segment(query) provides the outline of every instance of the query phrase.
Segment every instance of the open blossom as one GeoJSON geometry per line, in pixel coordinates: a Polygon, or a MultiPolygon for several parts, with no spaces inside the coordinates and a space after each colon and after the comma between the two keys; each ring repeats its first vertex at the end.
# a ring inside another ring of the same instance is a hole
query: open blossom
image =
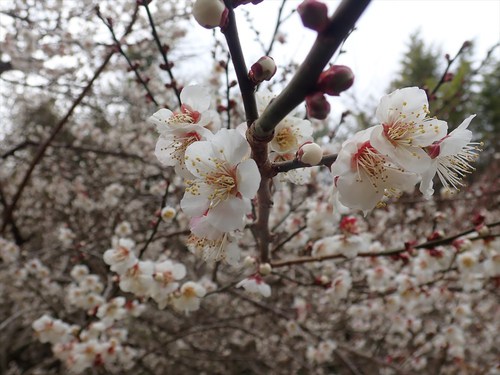
{"type": "MultiPolygon", "coordinates": [[[[274,130],[274,136],[270,143],[270,149],[278,154],[295,153],[301,145],[309,141],[312,141],[313,128],[309,120],[302,119],[302,118],[293,116],[294,112],[292,111],[278,124],[274,130]]],[[[259,113],[262,113],[274,97],[270,94],[262,94],[258,93],[256,96],[257,104],[259,113]]]]}
{"type": "Polygon", "coordinates": [[[422,181],[420,187],[421,192],[426,196],[430,196],[434,192],[432,179],[436,173],[444,187],[448,189],[452,188],[458,190],[459,187],[464,185],[461,181],[465,174],[471,173],[474,169],[470,163],[476,160],[478,150],[477,143],[471,143],[472,136],[472,132],[467,129],[475,114],[467,118],[454,130],[449,134],[426,148],[431,159],[431,164],[428,170],[422,173],[422,181]]]}
{"type": "Polygon", "coordinates": [[[119,274],[123,274],[124,273],[135,264],[136,264],[138,260],[133,250],[135,244],[132,240],[124,238],[120,238],[117,242],[113,248],[106,251],[103,256],[104,262],[111,266],[110,269],[115,272],[119,274]]]}
{"type": "Polygon", "coordinates": [[[155,124],[160,135],[156,147],[155,154],[161,163],[168,166],[174,166],[177,173],[186,178],[193,177],[185,167],[185,152],[188,146],[197,141],[209,139],[212,135],[212,131],[217,131],[220,126],[220,119],[217,113],[213,110],[209,110],[211,97],[208,88],[202,86],[194,85],[185,87],[180,94],[182,104],[179,112],[173,112],[167,109],[161,109],[154,114],[149,118],[149,122],[155,124]]]}
{"type": "Polygon", "coordinates": [[[256,195],[260,182],[260,175],[254,159],[243,159],[248,155],[249,145],[243,136],[236,130],[221,129],[210,141],[202,141],[192,144],[186,151],[186,167],[195,177],[187,182],[188,186],[181,202],[181,207],[186,214],[192,217],[199,217],[206,215],[212,226],[221,231],[230,231],[243,228],[245,216],[251,209],[250,200],[256,195]]]}
{"type": "Polygon", "coordinates": [[[419,178],[416,174],[407,172],[393,163],[388,158],[377,151],[372,145],[370,139],[373,128],[357,132],[351,139],[344,142],[336,160],[332,166],[331,170],[334,177],[334,191],[342,204],[353,209],[360,209],[366,214],[378,204],[383,202],[384,197],[399,196],[402,191],[412,191],[419,178]]]}
{"type": "Polygon", "coordinates": [[[178,280],[180,280],[186,276],[186,269],[183,264],[175,263],[169,260],[166,260],[160,263],[156,263],[154,269],[153,278],[155,282],[150,293],[152,298],[158,303],[160,309],[165,308],[169,300],[171,293],[178,289],[179,285],[178,280]]]}
{"type": "Polygon", "coordinates": [[[269,297],[271,294],[271,290],[270,286],[266,283],[264,281],[260,275],[256,274],[240,281],[236,286],[237,288],[242,287],[248,292],[254,294],[259,294],[265,297],[269,297]]]}
{"type": "Polygon", "coordinates": [[[200,284],[192,281],[188,281],[180,287],[179,295],[173,299],[173,306],[178,310],[187,313],[198,310],[200,305],[201,299],[206,295],[206,289],[200,284]]]}
{"type": "Polygon", "coordinates": [[[374,127],[370,137],[370,143],[380,153],[388,157],[409,172],[421,173],[428,169],[431,161],[429,156],[422,148],[428,146],[444,137],[447,132],[447,124],[443,121],[428,117],[429,111],[427,97],[425,91],[414,87],[399,89],[382,98],[377,109],[376,115],[381,124],[374,127]]]}
{"type": "Polygon", "coordinates": [[[227,263],[233,266],[237,266],[239,262],[241,253],[240,249],[236,241],[238,236],[235,232],[224,232],[219,230],[213,226],[206,216],[192,218],[190,225],[192,234],[189,238],[187,244],[190,251],[202,257],[205,261],[210,263],[222,261],[227,263]]]}

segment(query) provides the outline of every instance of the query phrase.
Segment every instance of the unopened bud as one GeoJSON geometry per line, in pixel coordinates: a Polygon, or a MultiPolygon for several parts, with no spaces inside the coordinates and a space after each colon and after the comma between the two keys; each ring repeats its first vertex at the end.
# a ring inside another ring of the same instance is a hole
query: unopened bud
{"type": "Polygon", "coordinates": [[[272,268],[270,264],[268,263],[264,263],[259,265],[259,272],[262,276],[266,276],[270,274],[272,270],[272,268]]]}
{"type": "Polygon", "coordinates": [[[266,56],[262,56],[256,63],[252,65],[250,70],[248,74],[249,79],[255,84],[257,84],[265,80],[268,81],[273,77],[276,72],[277,68],[273,58],[266,56]]]}
{"type": "Polygon", "coordinates": [[[307,164],[311,166],[318,165],[321,160],[323,155],[323,151],[319,145],[315,143],[311,142],[307,142],[301,146],[297,152],[297,159],[303,163],[307,164]]]}
{"type": "Polygon", "coordinates": [[[327,27],[328,23],[328,10],[327,5],[316,0],[305,0],[298,6],[297,10],[301,18],[303,25],[308,28],[319,32],[323,31],[327,27]]]}
{"type": "Polygon", "coordinates": [[[350,88],[354,81],[354,75],[352,71],[349,67],[342,65],[332,65],[330,68],[320,74],[318,82],[317,88],[324,93],[334,96],[338,96],[342,92],[350,88]]]}
{"type": "Polygon", "coordinates": [[[175,215],[176,214],[176,210],[173,208],[169,206],[165,207],[161,210],[161,217],[164,221],[168,221],[172,219],[175,215]]]}
{"type": "Polygon", "coordinates": [[[243,263],[244,265],[244,267],[250,267],[255,265],[256,264],[256,260],[255,258],[251,256],[246,256],[243,263]]]}
{"type": "Polygon", "coordinates": [[[224,27],[228,20],[228,14],[229,12],[222,0],[197,0],[193,7],[193,15],[196,21],[202,26],[208,29],[214,28],[219,26],[224,27]]]}
{"type": "Polygon", "coordinates": [[[305,98],[307,112],[308,118],[314,118],[322,120],[326,118],[330,112],[330,105],[323,94],[322,92],[317,92],[305,98]]]}

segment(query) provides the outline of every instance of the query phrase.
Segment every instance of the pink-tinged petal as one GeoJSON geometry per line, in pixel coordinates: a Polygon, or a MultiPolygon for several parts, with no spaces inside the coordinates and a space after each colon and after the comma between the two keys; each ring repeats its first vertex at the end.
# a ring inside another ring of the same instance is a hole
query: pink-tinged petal
{"type": "Polygon", "coordinates": [[[448,126],[446,122],[441,120],[433,119],[428,119],[422,123],[422,128],[419,128],[414,135],[412,145],[414,146],[425,147],[431,145],[433,142],[441,140],[442,138],[446,136],[448,130],[448,126]]]}
{"type": "Polygon", "coordinates": [[[153,124],[156,125],[157,131],[162,134],[165,129],[166,129],[168,125],[168,121],[173,114],[171,110],[165,109],[160,109],[160,110],[156,112],[151,116],[148,118],[148,122],[153,124]]]}
{"type": "Polygon", "coordinates": [[[204,86],[196,85],[192,85],[190,86],[186,86],[182,91],[180,95],[181,101],[183,105],[189,106],[192,110],[200,112],[206,111],[210,107],[211,95],[209,88],[204,86]]]}
{"type": "Polygon", "coordinates": [[[399,119],[403,119],[406,121],[412,121],[423,120],[428,113],[428,101],[425,91],[420,89],[417,87],[410,87],[396,90],[390,94],[382,97],[376,112],[376,117],[380,123],[392,124],[399,119]]]}
{"type": "Polygon", "coordinates": [[[186,189],[185,193],[180,203],[181,209],[188,215],[192,217],[196,216],[200,216],[204,215],[207,211],[209,207],[210,202],[207,198],[209,194],[209,188],[204,184],[202,183],[198,185],[199,187],[199,194],[194,194],[188,189],[186,189]]]}
{"type": "Polygon", "coordinates": [[[221,127],[221,122],[219,114],[216,111],[212,110],[208,110],[202,113],[201,114],[200,121],[196,124],[210,130],[212,133],[216,133],[221,127]]]}
{"type": "Polygon", "coordinates": [[[231,199],[227,199],[221,202],[214,207],[210,209],[207,215],[207,220],[210,220],[211,224],[217,229],[224,232],[243,229],[244,225],[244,218],[247,212],[245,199],[233,198],[231,199]]]}
{"type": "Polygon", "coordinates": [[[261,178],[257,165],[253,159],[249,159],[237,165],[236,173],[237,185],[238,191],[242,196],[247,198],[252,199],[256,194],[260,184],[261,178]]]}
{"type": "Polygon", "coordinates": [[[245,138],[235,129],[221,129],[213,138],[211,141],[213,145],[216,154],[215,157],[219,159],[226,160],[230,165],[235,165],[241,161],[248,154],[250,147],[245,138]]]}
{"type": "Polygon", "coordinates": [[[433,161],[430,167],[428,170],[421,174],[421,179],[422,178],[419,189],[422,194],[427,198],[429,198],[434,194],[433,183],[433,179],[436,173],[438,164],[436,161],[433,161]]]}

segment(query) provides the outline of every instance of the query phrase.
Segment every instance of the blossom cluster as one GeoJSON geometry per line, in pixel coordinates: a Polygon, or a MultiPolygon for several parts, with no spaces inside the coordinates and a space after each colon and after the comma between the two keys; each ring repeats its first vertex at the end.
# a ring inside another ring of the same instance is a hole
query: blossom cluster
{"type": "Polygon", "coordinates": [[[181,286],[179,281],[186,276],[186,268],[183,264],[174,262],[168,259],[162,259],[156,262],[148,260],[140,260],[135,253],[135,243],[127,238],[115,239],[113,248],[107,250],[103,256],[105,262],[110,265],[110,269],[118,274],[119,280],[119,286],[122,291],[132,293],[141,298],[152,298],[158,305],[159,309],[164,309],[168,304],[179,310],[187,313],[199,309],[200,300],[206,293],[205,287],[198,283],[191,281],[186,282],[181,286]]]}
{"type": "Polygon", "coordinates": [[[379,124],[357,133],[351,138],[344,142],[332,169],[335,195],[342,204],[351,208],[362,210],[365,214],[377,206],[384,205],[387,198],[398,197],[403,192],[411,192],[416,184],[420,181],[420,190],[427,198],[433,194],[433,177],[437,174],[443,185],[449,189],[458,189],[462,184],[461,179],[473,170],[471,163],[477,159],[478,144],[471,142],[472,132],[467,129],[474,115],[468,117],[456,129],[449,133],[447,122],[429,117],[429,107],[426,92],[413,86],[397,90],[381,99],[376,113],[379,124]]]}
{"type": "Polygon", "coordinates": [[[210,109],[211,99],[209,88],[198,85],[184,87],[180,95],[182,104],[179,112],[173,112],[167,109],[161,109],[150,117],[149,121],[155,124],[160,135],[156,147],[156,156],[165,166],[173,166],[178,174],[184,178],[187,186],[180,204],[183,212],[191,218],[190,227],[192,234],[188,242],[189,249],[198,254],[208,261],[224,261],[235,266],[239,262],[240,254],[236,241],[238,236],[237,232],[244,229],[247,215],[251,214],[251,202],[257,191],[260,181],[260,175],[254,160],[249,158],[250,148],[245,138],[237,129],[220,129],[220,119],[215,111],[210,109]]]}
{"type": "Polygon", "coordinates": [[[104,287],[98,275],[90,273],[88,267],[81,264],[73,267],[70,273],[74,281],[67,288],[67,298],[69,305],[86,311],[88,316],[98,318],[84,327],[73,324],[69,324],[46,313],[31,324],[37,338],[43,343],[50,343],[55,356],[62,361],[71,373],[79,374],[89,368],[104,368],[109,371],[114,372],[126,370],[132,367],[138,352],[133,348],[123,343],[127,340],[127,329],[119,327],[119,322],[131,317],[138,317],[145,309],[144,305],[135,300],[128,301],[123,297],[115,297],[107,301],[102,294],[104,287]]]}

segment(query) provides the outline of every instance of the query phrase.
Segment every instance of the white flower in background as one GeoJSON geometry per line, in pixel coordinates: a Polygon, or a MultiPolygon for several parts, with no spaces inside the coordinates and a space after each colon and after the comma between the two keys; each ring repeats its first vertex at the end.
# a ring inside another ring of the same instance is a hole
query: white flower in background
{"type": "Polygon", "coordinates": [[[239,263],[241,253],[237,242],[238,234],[235,232],[224,232],[219,230],[213,226],[207,216],[193,218],[190,222],[190,226],[192,234],[189,238],[187,244],[190,251],[202,257],[205,261],[210,263],[222,261],[236,267],[239,263]]]}
{"type": "Polygon", "coordinates": [[[369,246],[369,240],[367,236],[361,235],[335,235],[333,236],[325,237],[315,242],[313,246],[312,255],[315,256],[341,255],[352,260],[360,252],[367,249],[369,246]]]}
{"type": "MultiPolygon", "coordinates": [[[[274,130],[274,136],[270,143],[270,149],[275,152],[280,154],[291,153],[295,154],[301,145],[312,140],[313,129],[310,121],[294,116],[295,111],[292,111],[278,124],[274,130]]],[[[257,93],[256,98],[259,114],[262,113],[274,97],[269,93],[265,94],[257,93]]]]}
{"type": "Polygon", "coordinates": [[[154,263],[150,261],[139,261],[125,272],[126,273],[120,275],[119,287],[123,291],[132,293],[140,297],[145,297],[149,296],[155,282],[153,278],[154,268],[154,263]]]}
{"type": "Polygon", "coordinates": [[[77,281],[79,282],[83,280],[85,276],[87,276],[89,273],[90,272],[87,266],[85,265],[77,265],[73,267],[70,273],[71,277],[77,281]]]}
{"type": "Polygon", "coordinates": [[[115,228],[115,233],[117,237],[123,238],[131,235],[132,233],[132,228],[130,223],[126,221],[119,223],[115,228]]]}
{"type": "Polygon", "coordinates": [[[160,309],[166,308],[171,294],[178,289],[179,285],[178,280],[180,280],[186,276],[186,269],[184,265],[179,263],[174,263],[170,260],[166,260],[155,264],[154,269],[153,278],[155,282],[152,290],[150,293],[151,297],[158,303],[160,309]]]}
{"type": "Polygon", "coordinates": [[[174,218],[176,214],[176,210],[172,207],[170,206],[166,206],[161,210],[161,214],[160,215],[163,220],[168,222],[169,221],[174,218]]]}
{"type": "Polygon", "coordinates": [[[58,319],[55,319],[45,314],[41,317],[33,322],[32,326],[38,339],[43,343],[48,342],[52,343],[61,342],[66,342],[73,338],[72,333],[72,327],[66,323],[58,319]]]}
{"type": "Polygon", "coordinates": [[[434,142],[439,140],[445,136],[448,128],[446,122],[428,117],[429,109],[426,92],[416,87],[410,87],[397,90],[382,98],[376,112],[377,119],[381,124],[374,127],[370,137],[370,143],[380,153],[388,157],[410,172],[421,173],[427,170],[430,165],[430,158],[423,148],[429,146],[434,142]]]}
{"type": "Polygon", "coordinates": [[[345,299],[352,287],[352,279],[350,274],[348,270],[343,270],[343,269],[336,272],[334,278],[331,283],[331,286],[326,290],[326,294],[329,296],[332,301],[337,302],[342,299],[345,299]]]}
{"type": "Polygon", "coordinates": [[[373,128],[357,132],[351,139],[344,142],[336,160],[333,164],[331,170],[334,177],[334,191],[340,203],[348,207],[361,210],[366,214],[379,204],[383,204],[384,197],[399,197],[402,191],[412,191],[419,178],[416,174],[406,172],[391,162],[388,158],[377,151],[371,144],[369,140],[373,128]]]}
{"type": "Polygon", "coordinates": [[[101,320],[103,324],[110,327],[113,323],[115,321],[123,319],[127,314],[127,310],[125,309],[126,299],[120,296],[112,299],[106,303],[98,307],[96,315],[101,320]]]}
{"type": "Polygon", "coordinates": [[[62,243],[64,247],[68,247],[67,248],[71,246],[75,238],[76,237],[74,233],[70,228],[64,227],[60,227],[58,231],[58,240],[62,243]]]}
{"type": "Polygon", "coordinates": [[[478,157],[477,152],[481,150],[477,147],[479,143],[471,143],[472,136],[472,132],[467,128],[475,115],[472,115],[467,118],[454,130],[449,134],[426,148],[431,160],[430,168],[422,173],[422,181],[420,185],[420,191],[426,196],[430,196],[434,193],[433,184],[433,177],[437,174],[443,186],[449,190],[453,189],[458,190],[463,184],[461,180],[466,174],[471,173],[474,169],[470,163],[474,162],[478,157]]]}
{"type": "Polygon", "coordinates": [[[327,362],[332,361],[332,357],[333,351],[337,348],[337,344],[332,340],[321,341],[318,347],[308,346],[306,353],[306,357],[310,362],[320,364],[327,362]]]}
{"type": "Polygon", "coordinates": [[[249,145],[237,130],[222,129],[209,141],[202,141],[192,144],[186,151],[186,167],[195,177],[187,182],[188,186],[181,202],[181,208],[188,215],[192,217],[199,217],[206,215],[212,226],[221,231],[230,231],[243,228],[246,214],[251,210],[250,200],[256,195],[260,182],[260,175],[254,159],[243,160],[249,150],[249,145]]]}
{"type": "Polygon", "coordinates": [[[17,260],[19,256],[20,252],[19,248],[16,244],[1,237],[0,238],[0,260],[5,263],[11,263],[17,260]]]}
{"type": "Polygon", "coordinates": [[[168,166],[174,166],[177,173],[186,178],[193,177],[185,167],[185,152],[189,145],[195,142],[208,139],[212,136],[212,132],[217,131],[220,127],[220,118],[216,111],[209,110],[211,98],[209,88],[202,86],[194,85],[185,87],[180,94],[182,104],[179,112],[173,112],[167,109],[162,109],[158,111],[149,118],[149,122],[156,125],[157,130],[160,134],[156,147],[155,154],[161,163],[168,166]]]}
{"type": "Polygon", "coordinates": [[[186,313],[187,314],[192,311],[195,311],[199,309],[201,300],[206,294],[206,289],[200,284],[192,281],[188,281],[180,287],[179,295],[174,298],[172,302],[174,307],[178,310],[186,313]]]}
{"type": "Polygon", "coordinates": [[[103,258],[105,263],[111,266],[110,269],[120,275],[124,273],[130,268],[136,264],[138,260],[136,256],[133,251],[135,244],[132,240],[124,238],[120,238],[112,249],[109,249],[104,253],[103,258]]]}
{"type": "Polygon", "coordinates": [[[271,290],[270,286],[266,283],[264,281],[260,275],[256,274],[256,275],[251,276],[240,281],[236,286],[237,288],[242,287],[248,292],[253,294],[260,295],[267,298],[271,296],[271,290]]]}

